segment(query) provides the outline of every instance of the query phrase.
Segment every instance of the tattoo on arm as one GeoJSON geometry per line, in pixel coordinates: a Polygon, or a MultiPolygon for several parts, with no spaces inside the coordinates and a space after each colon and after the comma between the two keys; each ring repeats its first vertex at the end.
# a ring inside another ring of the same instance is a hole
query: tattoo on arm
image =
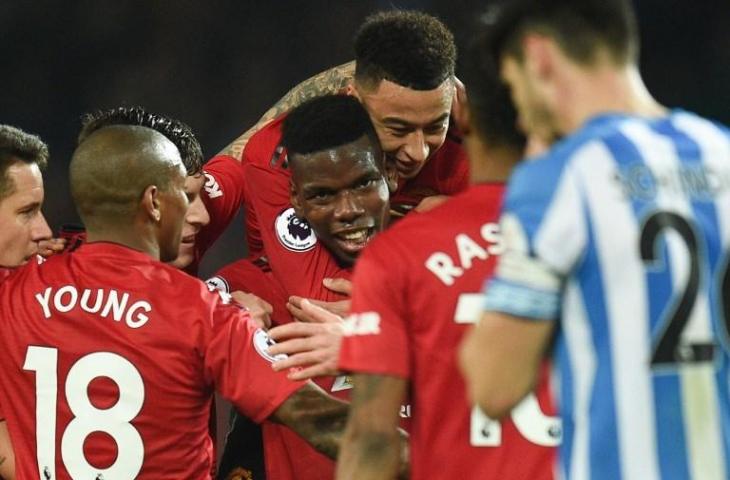
{"type": "Polygon", "coordinates": [[[338,477],[363,480],[368,479],[402,478],[408,478],[408,463],[407,438],[398,428],[400,406],[405,397],[407,384],[406,380],[397,377],[370,375],[355,375],[353,381],[354,385],[350,416],[343,441],[342,450],[338,465],[338,477]]]}
{"type": "Polygon", "coordinates": [[[354,60],[322,72],[302,82],[288,92],[272,107],[262,116],[254,126],[237,138],[219,153],[223,155],[229,155],[241,160],[243,150],[250,137],[270,122],[284,113],[312,98],[327,94],[335,94],[343,90],[354,77],[355,65],[354,60]]]}
{"type": "Polygon", "coordinates": [[[294,393],[276,410],[270,419],[289,427],[302,437],[316,449],[332,459],[336,459],[347,418],[348,404],[329,395],[315,384],[308,382],[305,386],[294,393]]]}

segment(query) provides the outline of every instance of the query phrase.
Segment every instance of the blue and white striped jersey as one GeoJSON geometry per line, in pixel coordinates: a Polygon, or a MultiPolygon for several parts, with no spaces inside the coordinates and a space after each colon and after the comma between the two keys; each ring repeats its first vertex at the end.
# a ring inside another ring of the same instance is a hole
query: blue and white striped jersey
{"type": "Polygon", "coordinates": [[[506,247],[496,275],[487,287],[487,309],[540,320],[558,320],[555,355],[560,388],[556,395],[565,427],[559,472],[567,479],[647,480],[664,479],[730,479],[730,273],[730,130],[687,112],[675,111],[663,118],[650,119],[614,114],[597,117],[541,157],[521,164],[510,182],[501,223],[506,247]]]}

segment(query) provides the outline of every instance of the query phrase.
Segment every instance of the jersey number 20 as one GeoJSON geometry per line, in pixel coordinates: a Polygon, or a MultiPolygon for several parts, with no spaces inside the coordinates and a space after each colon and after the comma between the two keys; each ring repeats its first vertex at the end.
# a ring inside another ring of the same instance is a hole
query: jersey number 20
{"type": "MultiPolygon", "coordinates": [[[[73,364],[67,375],[65,385],[65,396],[73,417],[63,432],[61,439],[61,452],[63,463],[71,478],[135,478],[141,469],[144,458],[144,446],[140,434],[130,423],[139,413],[143,405],[145,392],[142,377],[134,365],[119,355],[107,352],[97,352],[83,356],[73,364]],[[91,432],[106,432],[117,444],[117,456],[113,464],[105,468],[98,468],[90,464],[84,454],[84,442],[91,432]],[[117,384],[119,395],[118,402],[110,408],[100,409],[94,406],[88,396],[88,386],[96,377],[107,377],[117,384]]],[[[23,369],[35,372],[36,382],[36,429],[38,470],[40,479],[57,479],[55,468],[58,371],[58,349],[49,347],[29,346],[23,369]]]]}

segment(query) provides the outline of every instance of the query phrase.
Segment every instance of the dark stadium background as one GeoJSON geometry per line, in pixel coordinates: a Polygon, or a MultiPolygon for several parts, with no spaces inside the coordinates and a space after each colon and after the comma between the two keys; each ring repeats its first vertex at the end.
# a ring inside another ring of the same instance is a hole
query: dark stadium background
{"type": "MultiPolygon", "coordinates": [[[[201,140],[206,157],[210,157],[253,123],[269,106],[299,80],[352,58],[351,39],[367,13],[390,7],[417,8],[439,16],[454,32],[461,46],[488,2],[468,0],[349,0],[345,1],[221,0],[202,1],[182,0],[51,0],[41,1],[0,0],[0,121],[39,134],[50,146],[52,158],[46,177],[46,215],[54,230],[62,223],[76,218],[68,193],[66,170],[82,113],[93,109],[136,104],[180,119],[191,125],[201,140]]],[[[730,124],[730,0],[637,0],[642,32],[642,70],[651,91],[666,105],[683,107],[730,124]]],[[[208,257],[203,274],[224,262],[243,255],[239,221],[208,257]]]]}

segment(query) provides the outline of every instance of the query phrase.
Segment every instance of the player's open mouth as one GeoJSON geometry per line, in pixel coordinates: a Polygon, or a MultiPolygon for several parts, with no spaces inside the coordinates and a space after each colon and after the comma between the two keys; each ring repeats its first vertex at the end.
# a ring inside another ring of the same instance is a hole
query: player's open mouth
{"type": "Polygon", "coordinates": [[[186,244],[194,244],[196,235],[194,234],[192,234],[181,238],[181,243],[186,244]]]}
{"type": "Polygon", "coordinates": [[[347,252],[356,253],[363,249],[369,242],[373,236],[375,231],[374,227],[366,227],[364,228],[352,229],[334,234],[334,237],[341,249],[347,252]]]}

